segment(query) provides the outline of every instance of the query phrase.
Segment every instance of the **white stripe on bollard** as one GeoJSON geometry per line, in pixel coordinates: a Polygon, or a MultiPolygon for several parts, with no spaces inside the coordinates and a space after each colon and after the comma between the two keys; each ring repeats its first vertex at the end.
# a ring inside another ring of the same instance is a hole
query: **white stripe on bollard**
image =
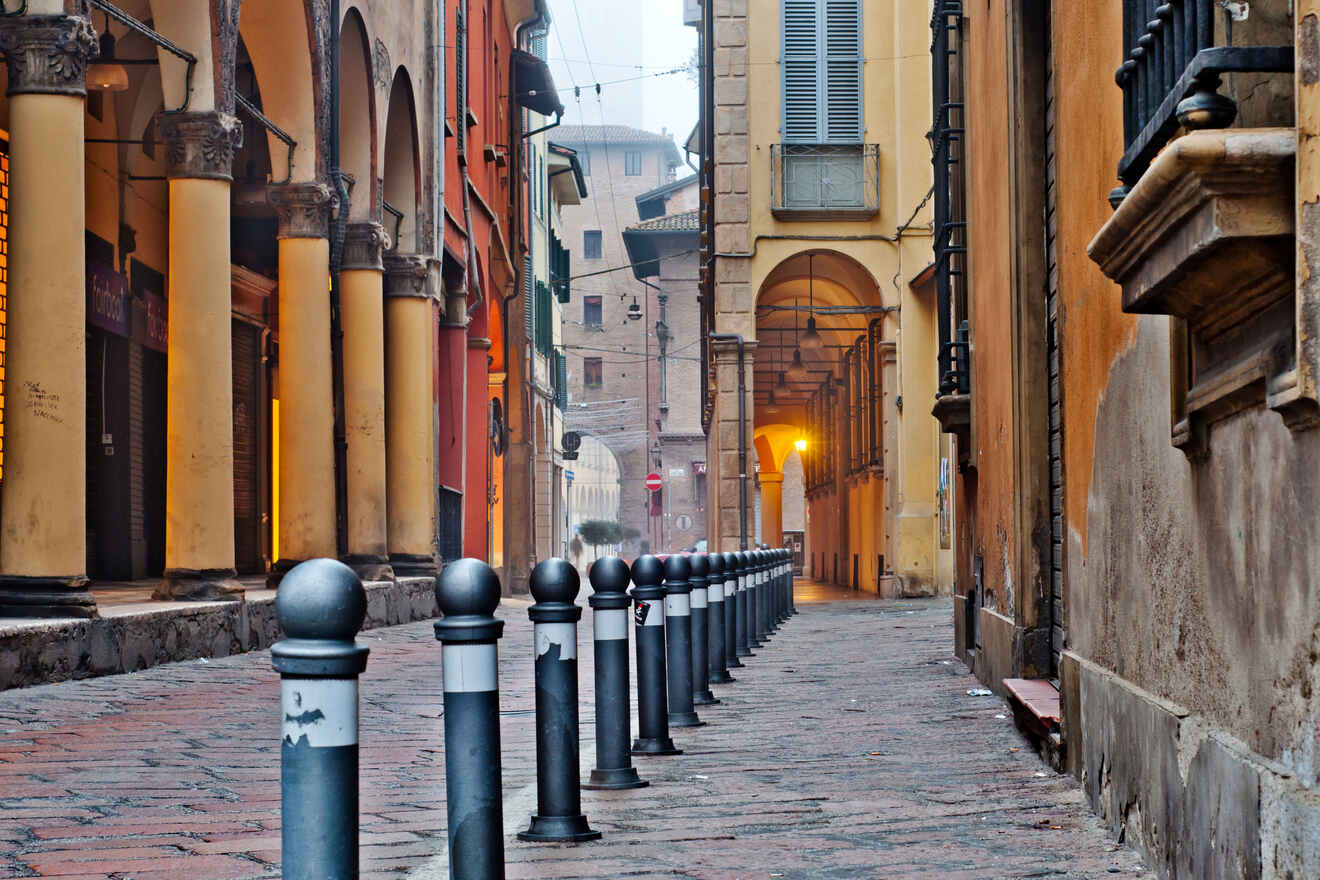
{"type": "Polygon", "coordinates": [[[690,594],[685,593],[683,594],[673,594],[665,596],[665,616],[670,617],[675,617],[690,616],[690,605],[689,598],[690,594]]]}
{"type": "Polygon", "coordinates": [[[695,608],[706,608],[708,604],[707,588],[703,586],[692,590],[690,594],[690,607],[695,608]]]}
{"type": "Polygon", "coordinates": [[[534,638],[537,657],[547,653],[553,644],[560,646],[560,660],[576,659],[577,655],[576,632],[576,623],[549,622],[534,624],[534,638]]]}
{"type": "Polygon", "coordinates": [[[600,641],[627,640],[628,614],[627,609],[597,609],[594,613],[594,641],[600,641]]]}
{"type": "Polygon", "coordinates": [[[645,608],[643,621],[642,625],[646,627],[664,626],[664,609],[662,603],[655,601],[638,601],[638,606],[645,608]]]}
{"type": "Polygon", "coordinates": [[[358,743],[358,688],[356,679],[332,679],[284,678],[281,683],[281,698],[283,714],[282,735],[291,745],[297,745],[304,736],[309,746],[315,748],[350,746],[358,743]]]}
{"type": "Polygon", "coordinates": [[[442,645],[442,658],[444,691],[452,693],[488,692],[497,690],[497,657],[495,644],[470,644],[460,643],[442,645]]]}

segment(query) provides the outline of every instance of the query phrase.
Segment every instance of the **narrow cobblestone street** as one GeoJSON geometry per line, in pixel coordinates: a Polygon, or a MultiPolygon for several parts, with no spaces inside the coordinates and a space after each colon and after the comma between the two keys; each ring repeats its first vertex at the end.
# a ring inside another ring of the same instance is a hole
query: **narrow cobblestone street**
{"type": "MultiPolygon", "coordinates": [[[[585,813],[604,840],[574,847],[520,843],[513,838],[535,806],[530,627],[522,601],[506,600],[499,613],[509,622],[501,646],[506,848],[509,878],[630,877],[759,878],[780,877],[894,878],[1148,877],[1136,855],[1112,840],[1089,812],[1074,779],[1055,774],[1031,752],[999,698],[967,694],[979,685],[951,655],[950,602],[841,599],[799,581],[799,612],[717,694],[724,703],[698,709],[707,727],[673,731],[683,756],[635,760],[651,787],[629,792],[583,792],[585,813]]],[[[216,880],[276,877],[280,858],[278,681],[265,651],[216,661],[169,665],[138,673],[0,693],[0,877],[216,880]]],[[[372,655],[361,685],[362,866],[364,877],[447,877],[439,647],[427,622],[365,632],[372,655]]],[[[590,613],[580,633],[584,778],[592,763],[590,613]]]]}

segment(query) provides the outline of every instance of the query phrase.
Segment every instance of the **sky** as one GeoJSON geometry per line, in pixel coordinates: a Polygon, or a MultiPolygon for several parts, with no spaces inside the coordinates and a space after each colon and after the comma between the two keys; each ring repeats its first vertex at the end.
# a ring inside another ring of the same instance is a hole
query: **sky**
{"type": "Polygon", "coordinates": [[[549,0],[552,23],[547,52],[553,76],[566,108],[564,124],[623,124],[655,131],[667,129],[680,149],[697,120],[698,98],[696,82],[685,72],[665,74],[661,72],[689,65],[697,43],[697,29],[683,24],[684,0],[549,0]],[[574,96],[573,85],[581,87],[580,99],[574,96]],[[593,86],[601,82],[599,99],[593,86]]]}

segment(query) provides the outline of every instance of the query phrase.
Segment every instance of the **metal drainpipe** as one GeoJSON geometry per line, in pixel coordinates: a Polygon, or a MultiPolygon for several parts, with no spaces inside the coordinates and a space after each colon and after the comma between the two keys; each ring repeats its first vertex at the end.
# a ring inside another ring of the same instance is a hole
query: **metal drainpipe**
{"type": "Polygon", "coordinates": [[[349,195],[340,166],[340,45],[339,36],[340,0],[330,0],[331,27],[329,53],[330,94],[328,160],[330,181],[339,203],[330,230],[330,288],[332,363],[332,391],[334,403],[334,425],[336,520],[336,538],[338,553],[342,556],[347,553],[347,449],[344,398],[343,334],[340,296],[340,272],[349,208],[349,195]]]}
{"type": "Polygon", "coordinates": [[[744,338],[739,334],[723,333],[713,333],[709,335],[712,342],[722,340],[732,340],[737,342],[738,350],[738,403],[739,453],[739,486],[740,550],[748,550],[747,537],[747,512],[746,508],[747,460],[746,432],[745,377],[744,338]]]}

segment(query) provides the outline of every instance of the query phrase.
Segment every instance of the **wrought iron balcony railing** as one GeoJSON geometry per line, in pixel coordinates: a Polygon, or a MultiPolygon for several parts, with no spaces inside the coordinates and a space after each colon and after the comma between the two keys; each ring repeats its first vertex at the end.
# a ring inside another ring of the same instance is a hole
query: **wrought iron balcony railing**
{"type": "Polygon", "coordinates": [[[804,145],[800,144],[773,144],[771,148],[771,175],[772,211],[777,217],[793,219],[851,219],[873,216],[879,208],[879,147],[875,144],[804,145]]]}
{"type": "Polygon", "coordinates": [[[1111,202],[1118,204],[1181,125],[1189,129],[1226,128],[1232,124],[1238,111],[1232,98],[1217,93],[1224,73],[1273,73],[1293,71],[1293,46],[1216,46],[1215,16],[1222,5],[1218,0],[1123,0],[1124,61],[1116,72],[1116,81],[1123,91],[1125,150],[1117,171],[1123,185],[1111,192],[1111,202]]]}

